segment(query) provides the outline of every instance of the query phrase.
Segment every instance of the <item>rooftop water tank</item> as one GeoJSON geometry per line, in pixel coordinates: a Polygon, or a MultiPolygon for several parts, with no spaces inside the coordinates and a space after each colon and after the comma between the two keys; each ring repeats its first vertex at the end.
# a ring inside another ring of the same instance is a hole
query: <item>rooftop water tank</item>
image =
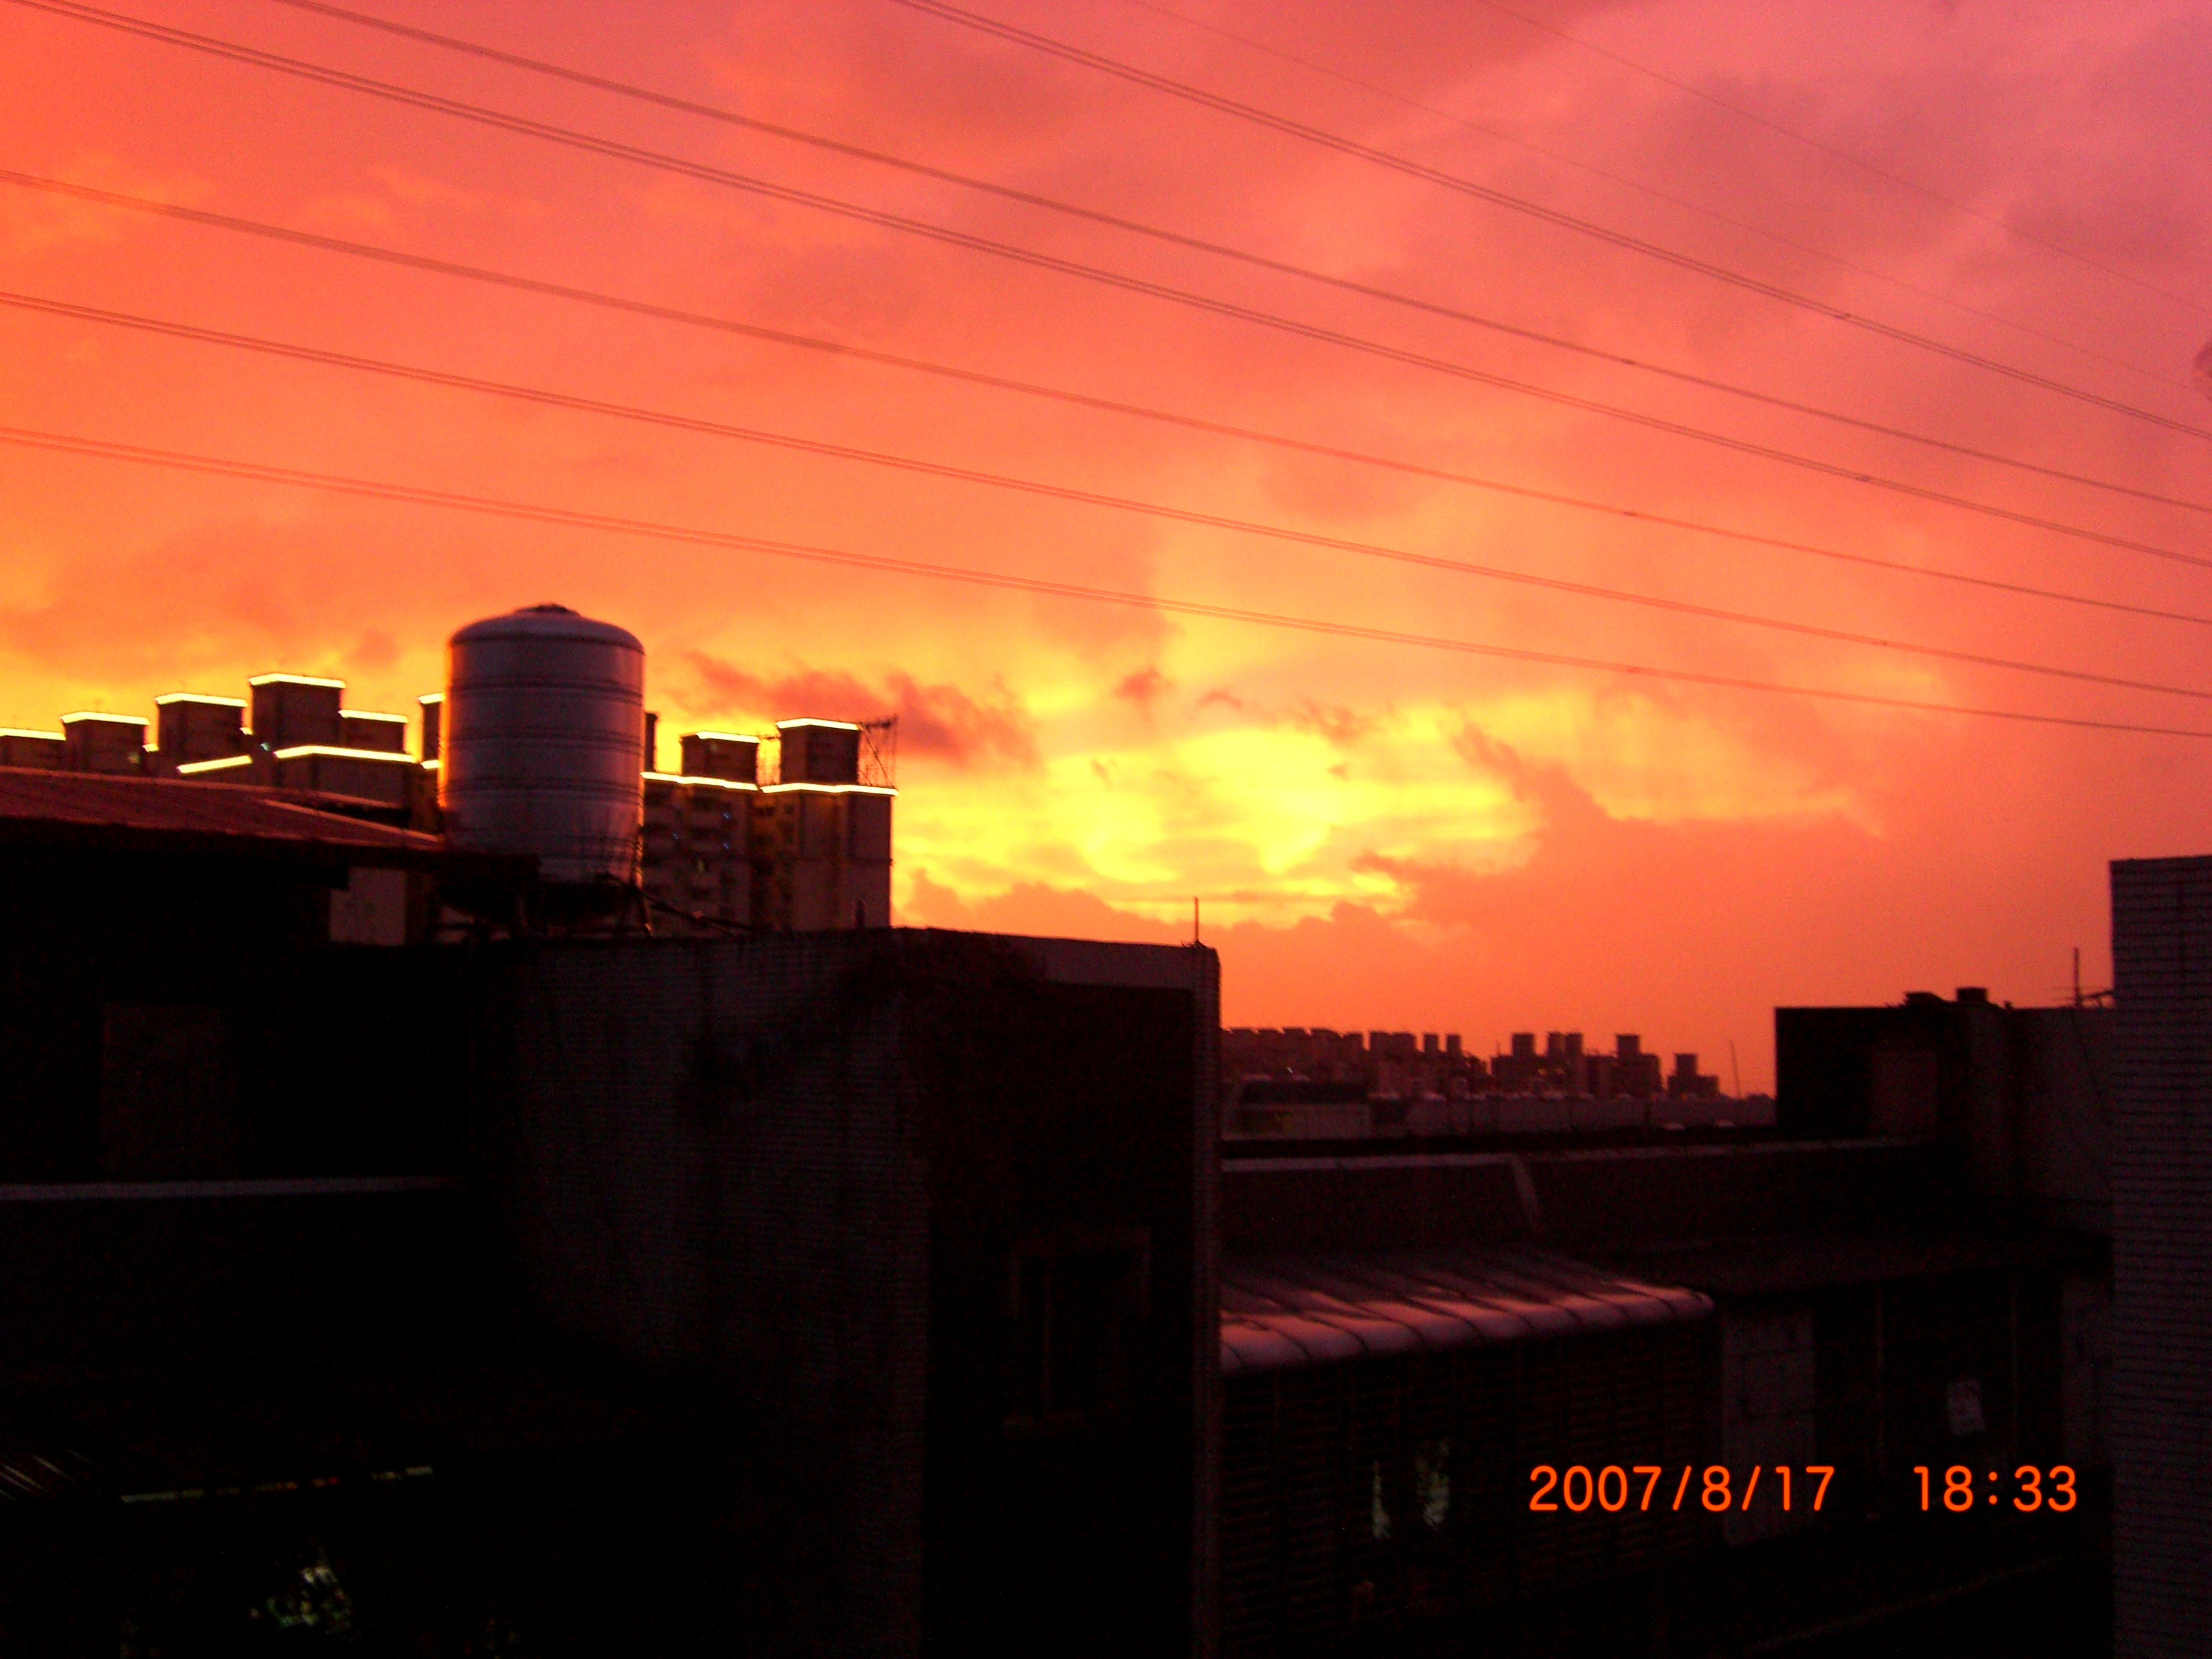
{"type": "Polygon", "coordinates": [[[439,797],[450,843],[459,849],[535,855],[541,881],[565,884],[634,881],[641,816],[644,648],[628,630],[547,604],[471,623],[452,636],[441,725],[439,797]]]}

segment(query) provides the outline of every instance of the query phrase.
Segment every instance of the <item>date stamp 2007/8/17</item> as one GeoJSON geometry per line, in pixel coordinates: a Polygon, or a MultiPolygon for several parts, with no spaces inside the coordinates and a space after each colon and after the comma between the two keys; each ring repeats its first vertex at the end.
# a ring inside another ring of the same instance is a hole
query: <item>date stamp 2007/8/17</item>
{"type": "MultiPolygon", "coordinates": [[[[1540,1512],[1619,1512],[1630,1507],[1648,1512],[1668,1471],[1660,1466],[1604,1466],[1595,1470],[1578,1463],[1563,1470],[1544,1464],[1532,1469],[1529,1510],[1540,1512]]],[[[1711,1513],[1751,1510],[1755,1501],[1790,1511],[1802,1497],[1811,1511],[1821,1510],[1836,1469],[1832,1466],[1750,1466],[1742,1474],[1740,1494],[1735,1474],[1725,1465],[1705,1466],[1695,1490],[1695,1504],[1711,1513]],[[1770,1467],[1773,1479],[1760,1485],[1770,1467]]],[[[2075,1506],[2075,1471],[2059,1464],[2046,1470],[2026,1465],[2013,1472],[2011,1493],[2001,1493],[1998,1473],[1988,1473],[1989,1491],[1983,1501],[1995,1508],[2007,1496],[2013,1508],[2024,1513],[2041,1509],[2062,1514],[2075,1506]]],[[[1960,1467],[1944,1470],[1941,1507],[1955,1514],[1978,1508],[1972,1471],[1960,1467]]],[[[1691,1497],[1697,1466],[1684,1466],[1662,1507],[1679,1512],[1691,1497]]],[[[1933,1509],[1929,1468],[1916,1465],[1920,1508],[1933,1509]]]]}
{"type": "MultiPolygon", "coordinates": [[[[1649,1510],[1666,1471],[1661,1466],[1605,1466],[1594,1472],[1586,1466],[1572,1465],[1562,1472],[1547,1464],[1533,1468],[1530,1478],[1535,1487],[1528,1507],[1535,1511],[1621,1511],[1634,1499],[1638,1510],[1649,1510]],[[1640,1480],[1643,1490],[1637,1495],[1632,1489],[1640,1480]]],[[[1751,1466],[1745,1477],[1739,1504],[1731,1471],[1724,1466],[1706,1466],[1697,1492],[1697,1502],[1706,1510],[1717,1513],[1737,1508],[1748,1511],[1758,1492],[1765,1466],[1751,1466]]],[[[1790,1510],[1801,1486],[1809,1488],[1809,1509],[1819,1511],[1835,1472],[1833,1466],[1802,1466],[1802,1482],[1794,1480],[1790,1466],[1771,1466],[1775,1480],[1767,1484],[1768,1500],[1790,1510]]],[[[1694,1466],[1683,1466],[1667,1508],[1680,1511],[1690,1494],[1694,1466]]]]}

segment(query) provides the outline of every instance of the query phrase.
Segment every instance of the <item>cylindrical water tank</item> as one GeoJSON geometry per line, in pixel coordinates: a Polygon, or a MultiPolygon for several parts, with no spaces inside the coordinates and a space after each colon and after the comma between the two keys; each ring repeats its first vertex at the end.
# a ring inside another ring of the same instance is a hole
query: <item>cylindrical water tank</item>
{"type": "Polygon", "coordinates": [[[439,795],[449,841],[457,848],[536,856],[541,881],[570,884],[634,880],[642,813],[643,647],[628,630],[547,604],[471,623],[452,636],[443,711],[439,795]]]}

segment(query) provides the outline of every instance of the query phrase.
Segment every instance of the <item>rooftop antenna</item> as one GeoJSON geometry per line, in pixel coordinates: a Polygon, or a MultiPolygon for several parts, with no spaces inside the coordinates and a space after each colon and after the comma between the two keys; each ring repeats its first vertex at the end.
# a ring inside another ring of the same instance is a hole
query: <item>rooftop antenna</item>
{"type": "Polygon", "coordinates": [[[2081,951],[2077,944],[2073,949],[2073,1006],[2078,1010],[2083,1004],[2081,975],[2081,951]]]}
{"type": "Polygon", "coordinates": [[[1192,923],[1193,927],[1192,943],[1195,945],[1200,942],[1200,902],[1198,896],[1194,896],[1192,901],[1192,923]]]}
{"type": "Polygon", "coordinates": [[[1732,1037],[1729,1042],[1729,1048],[1732,1077],[1734,1084],[1735,1098],[1740,1101],[1744,1098],[1741,1080],[1740,1068],[1737,1062],[1736,1044],[1732,1037]]]}

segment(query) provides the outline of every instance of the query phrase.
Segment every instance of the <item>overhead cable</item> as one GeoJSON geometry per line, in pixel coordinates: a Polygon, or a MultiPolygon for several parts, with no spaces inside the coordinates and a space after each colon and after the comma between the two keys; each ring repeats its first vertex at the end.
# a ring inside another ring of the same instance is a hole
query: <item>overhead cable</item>
{"type": "Polygon", "coordinates": [[[1495,0],[1478,0],[1492,9],[1624,67],[1848,164],[1865,173],[1998,228],[2015,239],[2067,258],[2114,279],[2203,314],[2212,314],[2212,307],[2161,288],[2026,229],[1995,215],[1729,100],[1495,0]]]}
{"type": "Polygon", "coordinates": [[[2212,729],[2177,727],[2014,709],[1990,708],[1621,662],[1209,603],[748,536],[596,513],[301,470],[12,426],[0,426],[0,443],[98,459],[671,542],[754,552],[817,563],[951,581],[1034,594],[1322,635],[1642,678],[1780,695],[1911,712],[1964,715],[2077,729],[2212,740],[2212,729]]]}
{"type": "MultiPolygon", "coordinates": [[[[1768,445],[1674,420],[1567,392],[1559,392],[1463,364],[1361,338],[1249,310],[1225,301],[1217,301],[1130,276],[1122,276],[1026,250],[1011,250],[1011,257],[1054,270],[1072,270],[1136,292],[1176,299],[1228,316],[1240,316],[1285,331],[1398,362],[1498,387],[1600,416],[1700,442],[1763,460],[1772,460],[1826,477],[1832,477],[1902,495],[2000,520],[2100,544],[2188,564],[2208,564],[2207,559],[2147,542],[2049,518],[1963,495],[1870,471],[1768,445]]],[[[142,197],[124,197],[121,192],[103,192],[110,199],[205,223],[244,224],[228,215],[215,215],[198,208],[182,208],[175,204],[151,204],[142,197]]],[[[0,179],[31,185],[31,188],[67,188],[87,199],[96,199],[88,185],[73,185],[11,170],[0,170],[0,179]]],[[[997,252],[1006,250],[1006,243],[994,243],[954,230],[930,229],[924,234],[997,252]]],[[[895,215],[879,215],[862,208],[849,208],[849,216],[874,222],[905,224],[895,215]]],[[[779,185],[763,185],[765,195],[801,200],[807,193],[784,190],[779,185]]],[[[55,4],[58,0],[15,0],[19,4],[55,4]]],[[[702,175],[712,175],[715,168],[698,168],[702,175]]],[[[690,164],[684,164],[680,170],[690,170],[690,164]]],[[[837,212],[848,212],[842,205],[837,212]]]]}
{"type": "Polygon", "coordinates": [[[1351,539],[1286,526],[708,419],[161,319],[0,291],[0,305],[411,381],[1065,501],[1448,573],[1897,653],[2139,691],[2212,701],[2212,690],[2147,681],[1897,640],[1351,539]]]}
{"type": "MultiPolygon", "coordinates": [[[[12,0],[16,4],[114,28],[204,53],[361,93],[503,131],[599,155],[755,195],[917,237],[1070,276],[1197,310],[1364,355],[1509,392],[1667,434],[1826,476],[1975,511],[1984,511],[2045,529],[2055,529],[2055,521],[1969,502],[1969,498],[1811,456],[1666,417],[1535,383],[1472,365],[1319,325],[1188,289],[1046,252],[946,226],[823,195],[666,153],[510,112],[380,80],[242,45],[100,9],[76,0],[12,0]]],[[[1383,299],[1401,299],[1406,303],[1548,345],[1675,380],[1840,422],[1996,462],[2065,477],[2074,483],[2106,487],[2103,481],[1991,453],[1831,411],[1679,369],[1672,369],[1498,321],[1394,295],[1388,289],[1364,289],[1383,299]]],[[[2197,501],[2155,496],[2169,504],[2210,512],[2197,501]]],[[[2088,539],[2117,545],[2109,536],[2088,531],[2088,539]]],[[[2212,429],[2183,427],[2211,439],[2212,429]]],[[[1206,242],[1208,251],[1240,255],[1206,242]]],[[[1320,277],[1346,288],[1361,288],[1355,283],[1320,277]]],[[[1277,264],[1252,253],[1252,264],[1277,264]]],[[[1275,265],[1279,270],[1300,270],[1293,265],[1275,265]]],[[[2137,493],[2130,487],[2116,487],[2127,493],[2137,493]]],[[[1135,222],[1118,222],[1131,228],[1135,222]]]]}
{"type": "Polygon", "coordinates": [[[1890,339],[2130,417],[2203,438],[2212,438],[2212,431],[1925,336],[1750,275],[1322,129],[939,0],[889,0],[893,3],[1024,46],[1534,218],[1890,339]]]}
{"type": "MultiPolygon", "coordinates": [[[[2185,380],[1961,300],[1957,297],[1779,233],[1771,225],[1738,217],[1468,116],[1421,100],[1332,65],[1152,0],[1124,0],[1129,4],[1408,108],[1448,121],[1462,129],[1528,151],[1667,204],[1908,293],[2148,380],[2170,386],[2187,386],[2185,380]]],[[[270,0],[275,3],[353,21],[400,34],[434,39],[424,33],[315,0],[270,0]]],[[[506,55],[461,43],[460,49],[482,51],[488,56],[502,58],[506,55]]]]}
{"type": "Polygon", "coordinates": [[[342,21],[582,87],[800,144],[1176,246],[1401,307],[1602,362],[1906,442],[2184,510],[2212,514],[2212,501],[2189,499],[1990,451],[1790,398],[1711,376],[1646,360],[1465,309],[1013,186],[741,113],[734,110],[372,15],[318,0],[270,0],[273,3],[342,21]]]}
{"type": "MultiPolygon", "coordinates": [[[[1844,550],[1597,501],[1091,394],[564,284],[37,175],[0,168],[0,182],[286,243],[823,354],[1197,431],[1610,516],[1626,520],[1967,586],[2160,620],[2201,624],[2199,616],[1844,550]]],[[[2202,562],[2172,550],[2142,550],[2186,562],[2202,562]]]]}

